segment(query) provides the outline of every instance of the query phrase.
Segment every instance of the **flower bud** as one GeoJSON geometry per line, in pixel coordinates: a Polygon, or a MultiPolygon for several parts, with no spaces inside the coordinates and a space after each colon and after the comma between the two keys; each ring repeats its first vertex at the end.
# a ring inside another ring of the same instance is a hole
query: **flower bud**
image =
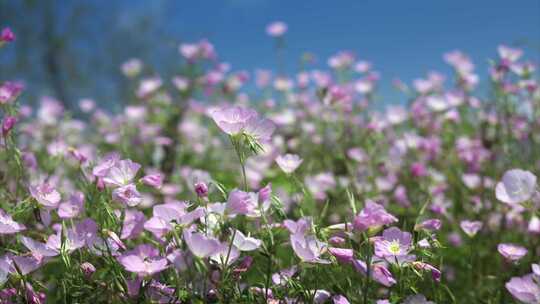
{"type": "Polygon", "coordinates": [[[88,262],[85,262],[80,265],[82,271],[87,278],[89,278],[96,270],[96,269],[92,264],[88,262]]]}
{"type": "Polygon", "coordinates": [[[0,42],[11,42],[15,40],[15,35],[9,27],[7,27],[2,30],[0,34],[0,42]]]}
{"type": "Polygon", "coordinates": [[[208,193],[208,189],[207,185],[203,182],[197,182],[195,185],[195,191],[198,197],[203,198],[203,197],[207,197],[208,193]]]}
{"type": "Polygon", "coordinates": [[[163,183],[163,177],[162,175],[158,173],[159,174],[152,174],[144,176],[141,180],[142,184],[143,182],[144,184],[157,189],[161,188],[161,187],[163,183]]]}
{"type": "Polygon", "coordinates": [[[17,122],[17,118],[13,116],[8,116],[6,117],[5,117],[2,123],[2,134],[5,138],[7,136],[17,122]]]}

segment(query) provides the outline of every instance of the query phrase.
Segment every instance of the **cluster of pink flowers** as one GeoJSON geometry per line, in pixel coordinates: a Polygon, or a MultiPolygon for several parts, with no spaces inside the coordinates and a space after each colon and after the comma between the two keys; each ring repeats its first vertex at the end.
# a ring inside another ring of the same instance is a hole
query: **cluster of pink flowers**
{"type": "MultiPolygon", "coordinates": [[[[455,81],[451,83],[444,75],[433,71],[409,84],[396,80],[395,85],[408,96],[409,105],[376,106],[374,102],[381,77],[374,64],[349,51],[338,51],[327,60],[328,70],[307,67],[295,75],[274,74],[270,70],[258,70],[252,80],[248,71],[235,71],[230,64],[221,62],[213,45],[206,40],[179,45],[179,52],[187,68],[168,79],[157,74],[138,58],[128,59],[119,69],[134,85],[133,97],[122,111],[113,114],[99,107],[99,100],[81,99],[78,109],[71,109],[53,97],[43,97],[35,108],[25,105],[22,83],[6,81],[0,85],[0,116],[2,121],[0,145],[0,303],[90,302],[133,303],[327,303],[428,304],[454,302],[479,303],[485,300],[508,304],[510,297],[523,303],[540,304],[540,268],[538,264],[540,225],[540,198],[537,175],[540,171],[539,138],[535,131],[540,128],[540,88],[534,74],[535,65],[525,60],[523,51],[502,45],[489,71],[495,102],[476,93],[481,79],[470,57],[458,50],[442,56],[454,71],[455,81]],[[256,92],[243,89],[253,81],[256,92]],[[79,111],[81,119],[73,118],[71,111],[79,111]]],[[[288,26],[276,21],[265,29],[281,50],[288,26]]],[[[16,39],[9,27],[0,33],[0,46],[16,39]]]]}

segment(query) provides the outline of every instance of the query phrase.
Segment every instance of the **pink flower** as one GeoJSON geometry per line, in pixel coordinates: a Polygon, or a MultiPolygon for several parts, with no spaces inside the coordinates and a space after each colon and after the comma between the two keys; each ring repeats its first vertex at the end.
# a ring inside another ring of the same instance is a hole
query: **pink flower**
{"type": "Polygon", "coordinates": [[[14,101],[21,92],[23,90],[23,86],[21,83],[15,82],[6,82],[0,86],[0,104],[5,104],[14,101]]]}
{"type": "Polygon", "coordinates": [[[91,99],[87,98],[83,98],[78,102],[79,107],[83,113],[88,113],[95,109],[96,105],[95,101],[91,99]]]}
{"type": "Polygon", "coordinates": [[[183,238],[192,254],[200,258],[205,258],[213,255],[218,253],[222,250],[221,243],[216,239],[212,237],[205,236],[204,234],[197,232],[193,232],[189,230],[185,230],[183,233],[183,238]]]}
{"type": "Polygon", "coordinates": [[[199,48],[197,44],[186,43],[179,45],[179,53],[184,57],[189,60],[195,60],[199,51],[199,48]]]}
{"type": "Polygon", "coordinates": [[[194,186],[197,196],[201,198],[209,196],[208,195],[208,186],[203,182],[196,182],[194,186]]]}
{"type": "Polygon", "coordinates": [[[375,255],[382,258],[386,258],[390,262],[396,262],[401,263],[401,261],[411,259],[408,255],[411,249],[412,243],[412,235],[408,232],[402,232],[399,228],[395,227],[391,227],[383,231],[382,238],[376,240],[374,246],[375,244],[375,255]]]}
{"type": "Polygon", "coordinates": [[[339,262],[347,264],[352,263],[354,257],[354,253],[352,249],[337,248],[333,247],[329,247],[328,249],[329,253],[333,255],[339,262]]]}
{"type": "Polygon", "coordinates": [[[159,255],[159,250],[148,244],[141,244],[134,249],[125,253],[117,259],[124,267],[127,271],[136,273],[140,276],[147,276],[155,274],[160,272],[168,268],[168,263],[167,259],[159,255]]]}
{"type": "Polygon", "coordinates": [[[350,303],[347,299],[347,298],[342,295],[336,295],[332,297],[332,300],[334,304],[350,304],[350,303]]]}
{"type": "Polygon", "coordinates": [[[533,174],[531,172],[519,169],[513,169],[505,172],[502,178],[501,182],[497,183],[496,188],[496,196],[498,200],[508,204],[517,204],[522,203],[530,199],[536,190],[537,177],[533,174]]]}
{"type": "Polygon", "coordinates": [[[416,269],[421,270],[426,270],[431,272],[432,278],[434,281],[439,282],[440,282],[441,278],[441,271],[429,264],[423,262],[417,261],[418,262],[413,262],[413,265],[416,269]]]}
{"type": "Polygon", "coordinates": [[[415,294],[417,295],[412,295],[407,297],[404,301],[403,304],[435,304],[434,302],[430,301],[428,301],[424,295],[420,294],[415,294]]]}
{"type": "Polygon", "coordinates": [[[186,91],[189,87],[190,84],[189,79],[181,76],[176,76],[172,78],[172,82],[177,89],[182,92],[186,91]]]}
{"type": "Polygon", "coordinates": [[[62,203],[59,206],[58,210],[58,214],[60,218],[74,218],[81,214],[84,209],[84,194],[81,192],[77,192],[72,194],[68,202],[62,203]]]}
{"type": "Polygon", "coordinates": [[[58,256],[59,252],[58,248],[55,248],[54,243],[51,238],[51,242],[44,243],[38,242],[28,237],[23,236],[21,239],[21,243],[31,252],[34,257],[41,259],[44,257],[51,257],[58,256]]]}
{"type": "Polygon", "coordinates": [[[179,271],[183,271],[187,269],[188,269],[188,263],[187,256],[186,252],[183,251],[178,249],[176,249],[167,255],[167,257],[168,261],[173,264],[175,269],[179,271]]]}
{"type": "Polygon", "coordinates": [[[228,214],[235,215],[247,215],[253,213],[257,207],[257,203],[253,201],[252,196],[248,193],[237,189],[233,189],[229,194],[228,199],[226,205],[226,210],[228,214]]]}
{"type": "Polygon", "coordinates": [[[291,174],[293,172],[300,166],[303,161],[298,155],[294,154],[284,154],[286,155],[281,155],[277,156],[275,160],[278,165],[281,169],[281,170],[287,174],[291,174]]]}
{"type": "Polygon", "coordinates": [[[531,304],[535,304],[540,303],[540,284],[534,281],[534,276],[531,274],[520,277],[513,277],[510,281],[505,284],[506,289],[511,293],[513,297],[524,303],[531,304]]]}
{"type": "Polygon", "coordinates": [[[315,236],[309,235],[306,236],[302,234],[297,233],[290,236],[291,245],[295,253],[303,262],[312,263],[317,263],[326,264],[331,263],[327,260],[321,259],[320,256],[326,249],[326,244],[316,239],[315,236]]]}
{"type": "Polygon", "coordinates": [[[424,163],[420,162],[416,162],[412,164],[410,168],[412,176],[417,177],[423,177],[427,176],[428,172],[426,167],[425,167],[424,163]]]}
{"type": "Polygon", "coordinates": [[[540,234],[540,218],[536,217],[538,216],[533,215],[530,220],[528,226],[528,230],[530,233],[539,234],[540,234]]]}
{"type": "Polygon", "coordinates": [[[13,256],[12,260],[17,266],[21,272],[21,274],[25,275],[30,273],[40,268],[43,264],[43,259],[41,258],[37,258],[34,256],[13,256]]]}
{"type": "Polygon", "coordinates": [[[15,125],[17,122],[17,118],[13,116],[5,116],[2,122],[2,134],[5,138],[6,137],[15,125]]]}
{"type": "Polygon", "coordinates": [[[151,77],[143,79],[140,81],[139,86],[136,93],[137,97],[142,98],[147,98],[154,94],[162,85],[162,81],[159,77],[155,76],[157,77],[151,77]]]}
{"type": "Polygon", "coordinates": [[[288,28],[286,23],[280,21],[276,21],[271,23],[266,27],[266,32],[269,36],[276,37],[280,37],[284,35],[287,31],[288,28]]]}
{"type": "Polygon", "coordinates": [[[222,265],[229,265],[236,261],[240,256],[240,251],[234,246],[229,248],[229,244],[227,243],[223,243],[221,244],[220,244],[219,248],[215,253],[210,256],[210,260],[211,260],[216,263],[222,265]]]}
{"type": "Polygon", "coordinates": [[[399,221],[396,217],[386,211],[383,206],[370,201],[369,200],[363,210],[354,218],[353,226],[356,230],[363,231],[373,227],[381,226],[390,224],[399,221]]]}
{"type": "Polygon", "coordinates": [[[30,192],[33,198],[37,200],[37,202],[44,206],[45,208],[49,209],[53,209],[57,208],[59,203],[61,199],[60,195],[52,186],[47,183],[44,183],[37,186],[30,186],[30,192]]]}
{"type": "Polygon", "coordinates": [[[156,174],[152,174],[144,176],[141,180],[141,182],[147,185],[157,189],[161,188],[161,187],[163,183],[163,175],[158,173],[156,174]]]}
{"type": "Polygon", "coordinates": [[[140,235],[144,228],[145,217],[143,212],[133,209],[126,209],[125,212],[120,239],[131,239],[135,238],[140,235]]]}
{"type": "Polygon", "coordinates": [[[424,229],[430,231],[434,231],[438,230],[442,227],[442,223],[441,220],[437,219],[430,219],[426,220],[416,226],[415,229],[424,229]]]}
{"type": "Polygon", "coordinates": [[[0,42],[11,42],[15,40],[15,35],[9,27],[7,27],[3,29],[0,34],[0,42]]]}
{"type": "Polygon", "coordinates": [[[142,61],[136,58],[132,58],[123,63],[121,67],[122,73],[126,76],[131,78],[137,76],[140,72],[142,69],[142,65],[143,67],[142,61]]]}
{"type": "MultiPolygon", "coordinates": [[[[393,285],[397,282],[391,273],[385,265],[380,263],[376,263],[371,265],[370,276],[377,282],[387,287],[391,287],[393,285]]],[[[353,265],[356,271],[364,275],[368,274],[367,273],[367,265],[363,260],[353,259],[353,265]]]]}
{"type": "Polygon", "coordinates": [[[527,254],[528,250],[524,247],[513,244],[506,243],[502,243],[497,246],[497,248],[498,252],[505,258],[508,260],[513,261],[517,261],[524,257],[527,254]]]}
{"type": "Polygon", "coordinates": [[[249,109],[235,106],[226,108],[218,109],[211,112],[211,117],[222,131],[232,136],[243,134],[251,136],[255,139],[263,141],[269,140],[275,128],[274,124],[269,119],[260,119],[256,111],[249,109]]]}
{"type": "Polygon", "coordinates": [[[498,48],[498,53],[500,57],[503,61],[507,61],[508,63],[512,63],[516,61],[523,55],[523,51],[520,49],[512,48],[504,45],[500,45],[498,48]]]}
{"type": "Polygon", "coordinates": [[[10,215],[4,211],[5,210],[0,209],[0,235],[3,234],[13,234],[17,233],[26,229],[26,227],[25,226],[14,221],[10,215]]]}
{"type": "Polygon", "coordinates": [[[242,251],[252,251],[257,249],[261,246],[262,242],[261,240],[252,237],[246,236],[240,231],[236,229],[236,233],[234,235],[233,245],[239,250],[242,251]]]}
{"type": "Polygon", "coordinates": [[[174,229],[172,223],[183,225],[189,225],[194,221],[204,216],[205,211],[201,206],[188,213],[186,204],[175,202],[156,205],[153,208],[153,217],[143,224],[145,229],[153,233],[156,237],[160,238],[173,229],[174,229]]]}
{"type": "Polygon", "coordinates": [[[483,223],[479,221],[475,221],[463,220],[465,221],[461,221],[460,226],[463,231],[470,237],[474,237],[483,226],[483,223]]]}
{"type": "Polygon", "coordinates": [[[315,293],[313,299],[314,304],[321,304],[326,303],[327,300],[330,299],[331,295],[331,293],[327,291],[322,289],[319,289],[315,291],[315,293]]]}
{"type": "Polygon", "coordinates": [[[128,159],[115,162],[113,158],[108,158],[103,165],[106,166],[112,163],[103,179],[103,180],[107,185],[115,187],[121,187],[130,184],[135,177],[137,173],[141,166],[139,164],[132,161],[128,159]]]}
{"type": "Polygon", "coordinates": [[[248,123],[252,119],[257,119],[258,115],[256,111],[250,109],[239,107],[229,107],[215,110],[210,114],[212,118],[221,130],[226,133],[233,136],[236,135],[241,134],[244,130],[248,123]]]}
{"type": "Polygon", "coordinates": [[[122,203],[132,207],[137,205],[141,203],[142,201],[142,197],[141,195],[134,184],[127,184],[129,185],[122,186],[113,190],[112,195],[112,196],[114,200],[122,203]]]}
{"type": "Polygon", "coordinates": [[[110,170],[120,159],[120,155],[117,153],[110,153],[101,159],[101,161],[93,168],[92,173],[94,176],[103,178],[103,177],[107,176],[110,170]]]}
{"type": "Polygon", "coordinates": [[[94,273],[95,273],[96,269],[95,266],[88,262],[85,262],[81,264],[80,267],[85,276],[88,278],[94,273]]]}
{"type": "Polygon", "coordinates": [[[306,234],[311,228],[311,218],[301,218],[297,221],[290,220],[288,219],[283,221],[283,226],[288,230],[289,230],[290,234],[306,234]]]}

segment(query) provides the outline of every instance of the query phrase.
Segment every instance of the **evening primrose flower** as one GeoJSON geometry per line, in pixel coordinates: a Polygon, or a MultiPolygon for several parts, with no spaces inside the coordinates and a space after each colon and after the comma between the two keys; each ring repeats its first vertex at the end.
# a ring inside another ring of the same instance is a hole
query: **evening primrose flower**
{"type": "Polygon", "coordinates": [[[415,294],[417,295],[413,295],[406,298],[402,304],[435,304],[435,302],[429,301],[428,301],[424,295],[420,294],[415,294]]]}
{"type": "Polygon", "coordinates": [[[6,104],[11,102],[15,100],[20,93],[21,93],[23,89],[23,85],[21,83],[17,82],[6,82],[1,85],[0,86],[0,104],[6,104]]]}
{"type": "Polygon", "coordinates": [[[141,182],[151,187],[158,189],[163,185],[163,175],[159,173],[155,173],[157,174],[151,174],[147,175],[142,178],[141,177],[141,182]]]}
{"type": "Polygon", "coordinates": [[[329,247],[328,250],[338,261],[339,262],[347,264],[352,263],[354,257],[354,253],[352,249],[339,248],[333,247],[329,247]]]}
{"type": "Polygon", "coordinates": [[[210,116],[221,130],[229,135],[234,136],[242,133],[249,120],[257,118],[258,115],[256,111],[246,108],[234,106],[235,107],[228,107],[215,110],[211,112],[210,116]]]}
{"type": "Polygon", "coordinates": [[[234,236],[233,244],[238,250],[243,251],[252,251],[257,249],[261,246],[262,242],[261,240],[252,237],[246,236],[240,231],[236,230],[237,231],[233,234],[234,236]]]}
{"type": "Polygon", "coordinates": [[[20,224],[13,220],[11,216],[7,213],[4,210],[0,209],[0,235],[5,234],[13,234],[17,233],[26,229],[25,225],[20,224]]]}
{"type": "Polygon", "coordinates": [[[200,258],[205,258],[219,253],[222,249],[221,243],[216,239],[198,232],[194,232],[189,230],[184,230],[183,234],[183,238],[192,254],[200,258]]]}
{"type": "Polygon", "coordinates": [[[231,107],[223,108],[212,111],[210,115],[220,129],[227,134],[231,136],[236,136],[241,134],[245,134],[252,137],[257,140],[268,140],[274,131],[275,127],[271,121],[267,119],[260,119],[257,112],[251,109],[235,106],[231,107]]]}
{"type": "Polygon", "coordinates": [[[145,217],[143,212],[133,209],[126,209],[120,237],[122,239],[131,239],[135,238],[140,235],[144,228],[145,217]]]}
{"type": "Polygon", "coordinates": [[[375,242],[375,255],[382,258],[386,258],[390,262],[396,262],[400,263],[405,260],[409,260],[412,258],[408,255],[412,248],[412,237],[411,233],[407,232],[402,232],[399,228],[395,227],[391,227],[383,231],[382,238],[377,239],[375,242]]]}
{"type": "Polygon", "coordinates": [[[510,261],[517,261],[524,257],[527,254],[528,250],[524,247],[513,244],[506,243],[502,243],[497,246],[497,248],[498,252],[506,259],[510,261]]]}
{"type": "Polygon", "coordinates": [[[254,212],[257,206],[248,192],[245,192],[237,189],[233,189],[229,194],[227,202],[225,206],[226,212],[231,215],[245,215],[250,214],[254,212]]]}
{"type": "Polygon", "coordinates": [[[505,45],[500,45],[497,49],[501,60],[505,61],[507,64],[512,63],[518,60],[523,55],[523,51],[521,49],[513,48],[509,47],[505,45]]]}
{"type": "Polygon", "coordinates": [[[122,73],[126,76],[130,78],[136,77],[141,72],[143,65],[142,61],[139,59],[135,58],[131,58],[122,64],[121,67],[122,73]]]}
{"type": "Polygon", "coordinates": [[[147,244],[140,244],[134,249],[125,253],[118,258],[119,262],[123,265],[126,270],[130,272],[136,273],[140,276],[147,276],[155,274],[160,272],[168,268],[168,263],[167,259],[159,255],[159,250],[151,245],[147,244]]]}
{"type": "Polygon", "coordinates": [[[483,226],[483,223],[479,221],[475,221],[463,220],[460,224],[461,229],[470,237],[474,237],[483,226]]]}
{"type": "Polygon", "coordinates": [[[141,167],[141,165],[132,161],[128,159],[120,160],[115,163],[114,158],[107,158],[103,165],[112,163],[112,166],[107,170],[106,174],[103,178],[103,181],[108,185],[114,187],[121,187],[130,184],[135,177],[137,173],[141,167]]]}
{"type": "Polygon", "coordinates": [[[287,28],[288,30],[287,24],[281,21],[277,21],[270,23],[266,28],[266,32],[269,36],[276,37],[280,37],[284,35],[287,31],[287,28]]]}
{"type": "Polygon", "coordinates": [[[353,225],[356,230],[363,231],[373,227],[376,227],[390,224],[399,221],[396,217],[386,211],[383,206],[380,205],[371,201],[367,201],[365,207],[361,211],[354,219],[353,225]]]}
{"type": "Polygon", "coordinates": [[[55,188],[46,182],[36,186],[30,186],[29,189],[32,196],[37,202],[43,206],[48,209],[53,209],[57,208],[59,203],[61,199],[60,194],[55,188]]]}
{"type": "Polygon", "coordinates": [[[496,186],[496,197],[498,200],[508,204],[519,204],[528,201],[536,191],[537,177],[529,171],[518,169],[512,169],[505,172],[500,182],[496,186]]]}
{"type": "Polygon", "coordinates": [[[10,132],[13,128],[17,122],[17,118],[14,116],[7,116],[2,120],[1,133],[2,131],[2,136],[6,137],[10,132]]]}
{"type": "Polygon", "coordinates": [[[68,202],[61,203],[58,209],[58,213],[59,217],[65,219],[74,218],[83,212],[84,208],[84,194],[81,192],[76,192],[72,194],[68,202]]]}
{"type": "Polygon", "coordinates": [[[229,247],[228,243],[222,243],[219,250],[215,253],[210,256],[210,260],[220,265],[229,265],[237,260],[240,256],[240,250],[238,250],[235,246],[231,247],[229,247]]]}
{"type": "Polygon", "coordinates": [[[431,231],[435,231],[439,230],[442,226],[442,224],[441,220],[437,219],[428,219],[415,226],[415,230],[423,229],[426,230],[431,231]]]}
{"type": "Polygon", "coordinates": [[[143,79],[140,81],[139,86],[136,93],[137,97],[142,98],[147,98],[149,97],[156,92],[161,87],[163,83],[161,79],[157,76],[153,77],[151,77],[143,79]]]}
{"type": "Polygon", "coordinates": [[[334,304],[350,304],[350,303],[347,298],[342,295],[336,295],[332,297],[332,300],[334,304]]]}
{"type": "Polygon", "coordinates": [[[441,271],[433,266],[427,263],[416,261],[417,262],[413,262],[413,265],[416,269],[421,270],[430,271],[431,273],[432,279],[437,282],[440,282],[441,278],[441,271]]]}
{"type": "Polygon", "coordinates": [[[112,195],[114,200],[125,204],[132,207],[137,205],[143,201],[142,195],[141,195],[134,184],[127,184],[129,185],[122,186],[113,190],[112,195]]]}
{"type": "Polygon", "coordinates": [[[524,303],[529,304],[536,304],[540,303],[540,284],[534,280],[534,274],[529,274],[522,277],[513,277],[510,281],[505,284],[506,289],[511,293],[513,297],[524,303]]]}
{"type": "Polygon", "coordinates": [[[286,155],[281,155],[277,156],[275,160],[278,165],[284,173],[289,174],[293,172],[300,166],[303,161],[298,155],[294,154],[284,154],[286,155]]]}
{"type": "Polygon", "coordinates": [[[330,263],[328,260],[322,259],[321,260],[320,255],[326,251],[326,244],[318,240],[312,235],[297,234],[299,233],[290,235],[290,242],[295,253],[303,262],[311,263],[315,263],[326,264],[330,263]]]}
{"type": "Polygon", "coordinates": [[[15,40],[15,35],[11,29],[12,28],[6,27],[5,29],[4,27],[0,33],[0,43],[3,42],[11,42],[15,40]]]}
{"type": "Polygon", "coordinates": [[[188,207],[185,203],[175,202],[156,205],[153,208],[153,217],[144,224],[144,229],[153,233],[157,238],[161,238],[165,234],[174,229],[173,223],[181,225],[189,225],[194,221],[204,216],[205,212],[202,207],[198,207],[188,213],[187,208],[188,207]]]}
{"type": "MultiPolygon", "coordinates": [[[[389,287],[397,283],[391,272],[387,268],[386,264],[382,263],[375,263],[371,265],[370,277],[375,281],[384,286],[389,287]]],[[[363,275],[367,275],[368,271],[367,264],[363,261],[358,259],[354,259],[353,264],[355,270],[363,275]]]]}
{"type": "Polygon", "coordinates": [[[208,196],[208,189],[209,191],[207,184],[204,182],[196,182],[194,185],[194,189],[196,193],[199,198],[204,198],[208,196]]]}

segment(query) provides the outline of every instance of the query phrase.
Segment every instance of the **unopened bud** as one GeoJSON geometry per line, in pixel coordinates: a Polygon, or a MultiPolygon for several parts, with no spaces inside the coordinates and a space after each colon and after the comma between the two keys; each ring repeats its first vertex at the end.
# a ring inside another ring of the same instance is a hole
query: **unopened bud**
{"type": "Polygon", "coordinates": [[[207,185],[203,182],[197,182],[195,185],[195,191],[198,197],[203,198],[203,197],[207,197],[208,193],[208,189],[207,185]]]}
{"type": "Polygon", "coordinates": [[[13,116],[8,116],[6,117],[5,117],[2,123],[2,133],[4,137],[7,136],[17,122],[17,118],[13,116]]]}

